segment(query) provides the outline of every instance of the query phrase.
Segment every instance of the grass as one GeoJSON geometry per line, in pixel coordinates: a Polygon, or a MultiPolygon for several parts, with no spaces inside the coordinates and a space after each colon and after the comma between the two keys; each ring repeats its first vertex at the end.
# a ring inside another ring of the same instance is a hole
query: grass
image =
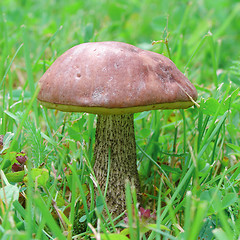
{"type": "Polygon", "coordinates": [[[239,200],[240,162],[240,137],[239,126],[240,111],[239,90],[240,82],[239,35],[240,21],[239,16],[240,4],[233,0],[209,1],[159,1],[155,0],[87,1],[29,1],[3,0],[0,5],[0,132],[2,139],[0,159],[1,168],[0,211],[0,239],[83,239],[92,238],[101,239],[187,239],[224,239],[228,240],[239,239],[240,233],[240,204],[239,200]],[[122,41],[163,54],[171,58],[177,66],[196,86],[199,96],[196,106],[186,110],[170,110],[146,112],[135,114],[135,128],[137,145],[138,165],[144,201],[142,215],[138,216],[138,210],[135,189],[128,185],[126,189],[126,197],[128,224],[120,227],[109,214],[105,219],[101,211],[105,208],[104,193],[100,193],[94,205],[94,176],[92,166],[95,129],[95,115],[80,113],[63,113],[41,107],[36,100],[38,90],[36,84],[40,77],[59,55],[74,45],[85,42],[107,40],[122,41]],[[20,167],[20,171],[12,172],[12,165],[17,162],[17,155],[27,159],[20,167]]]}

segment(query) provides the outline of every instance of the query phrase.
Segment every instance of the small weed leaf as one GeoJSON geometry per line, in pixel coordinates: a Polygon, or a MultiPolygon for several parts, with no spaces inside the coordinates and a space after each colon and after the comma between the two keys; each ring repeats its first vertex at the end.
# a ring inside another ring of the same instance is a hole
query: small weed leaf
{"type": "MultiPolygon", "coordinates": [[[[31,172],[31,176],[37,185],[40,186],[46,187],[47,182],[49,177],[49,171],[46,169],[32,169],[31,172]]],[[[27,184],[29,176],[28,175],[24,177],[24,182],[26,182],[27,184]]]]}
{"type": "Polygon", "coordinates": [[[84,120],[82,117],[80,120],[76,121],[73,122],[71,126],[68,127],[68,133],[70,138],[76,141],[79,141],[81,138],[81,134],[82,134],[84,130],[82,126],[83,126],[84,122],[84,120]]]}
{"type": "Polygon", "coordinates": [[[101,213],[103,210],[104,206],[104,202],[102,201],[104,201],[101,196],[98,196],[96,199],[96,209],[98,213],[101,213]]]}
{"type": "Polygon", "coordinates": [[[16,159],[16,157],[17,153],[15,152],[11,152],[5,155],[3,155],[3,158],[5,161],[3,168],[4,172],[8,172],[11,168],[14,163],[18,163],[16,159]]]}
{"type": "Polygon", "coordinates": [[[25,172],[26,171],[19,171],[15,172],[10,172],[6,174],[6,176],[9,182],[16,183],[22,182],[24,178],[25,172]]]}
{"type": "Polygon", "coordinates": [[[204,219],[204,224],[200,231],[199,236],[198,234],[198,239],[201,240],[203,240],[212,239],[213,235],[213,233],[212,232],[216,225],[215,221],[210,217],[206,217],[208,218],[204,219]]]}
{"type": "Polygon", "coordinates": [[[238,197],[236,193],[227,193],[226,196],[223,197],[222,202],[222,208],[225,209],[230,206],[234,204],[234,203],[238,201],[238,197]]]}
{"type": "Polygon", "coordinates": [[[204,191],[205,192],[201,193],[200,198],[201,200],[205,200],[208,202],[212,202],[212,203],[209,207],[208,214],[210,215],[214,214],[214,212],[218,211],[223,210],[234,204],[238,199],[238,197],[236,193],[227,193],[225,194],[227,195],[223,196],[220,190],[219,192],[216,188],[212,188],[212,189],[204,191]],[[215,201],[214,198],[217,198],[218,200],[219,201],[215,201]]]}
{"type": "Polygon", "coordinates": [[[239,90],[239,88],[237,88],[225,99],[224,103],[220,106],[220,103],[214,98],[208,98],[206,101],[202,101],[200,105],[200,109],[203,113],[207,115],[214,116],[217,111],[219,107],[220,107],[220,108],[219,112],[219,115],[223,115],[224,113],[230,109],[231,105],[236,98],[238,94],[239,90]]]}
{"type": "Polygon", "coordinates": [[[144,138],[149,138],[150,135],[151,137],[151,130],[147,128],[144,128],[140,130],[139,134],[144,138]]]}
{"type": "MultiPolygon", "coordinates": [[[[207,99],[204,103],[203,101],[200,106],[201,106],[200,109],[203,113],[207,115],[214,116],[216,112],[220,105],[220,104],[217,100],[213,98],[211,98],[207,99]]],[[[220,115],[223,115],[227,109],[224,107],[222,107],[219,112],[220,115]]]]}
{"type": "Polygon", "coordinates": [[[0,197],[2,200],[2,201],[8,204],[12,201],[18,200],[19,194],[19,190],[17,186],[9,184],[9,185],[6,186],[0,189],[0,197]],[[5,197],[6,195],[6,198],[5,197]],[[6,199],[6,202],[5,201],[6,199]]]}
{"type": "Polygon", "coordinates": [[[0,189],[0,200],[4,202],[4,203],[8,205],[12,202],[16,200],[18,200],[19,195],[19,191],[18,187],[9,183],[6,177],[3,172],[2,170],[1,173],[1,177],[4,182],[6,186],[0,189]]]}
{"type": "Polygon", "coordinates": [[[10,143],[14,135],[13,133],[9,132],[8,132],[4,135],[5,136],[1,135],[1,145],[0,154],[4,152],[4,150],[8,149],[10,145],[10,143]]]}

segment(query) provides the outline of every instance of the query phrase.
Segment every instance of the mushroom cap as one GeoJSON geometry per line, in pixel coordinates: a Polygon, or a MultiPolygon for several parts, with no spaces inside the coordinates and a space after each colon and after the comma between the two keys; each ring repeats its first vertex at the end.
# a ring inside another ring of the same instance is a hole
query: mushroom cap
{"type": "Polygon", "coordinates": [[[121,114],[132,113],[155,109],[164,109],[187,108],[193,105],[193,100],[197,100],[197,91],[191,82],[178,69],[172,61],[163,55],[154,52],[143,50],[126,43],[125,42],[100,42],[84,43],[76,46],[68,50],[59,57],[45,73],[39,81],[40,89],[38,100],[47,107],[69,112],[85,112],[99,114],[121,114]]]}

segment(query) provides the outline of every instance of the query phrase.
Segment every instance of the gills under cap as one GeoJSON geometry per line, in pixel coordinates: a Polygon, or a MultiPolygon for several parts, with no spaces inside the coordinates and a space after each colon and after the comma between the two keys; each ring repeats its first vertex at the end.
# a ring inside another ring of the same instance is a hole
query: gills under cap
{"type": "Polygon", "coordinates": [[[132,113],[155,109],[163,109],[186,108],[193,105],[191,99],[196,100],[197,96],[196,90],[192,83],[180,72],[172,61],[163,55],[154,52],[143,50],[129,44],[118,42],[94,42],[80,44],[68,50],[57,59],[45,73],[39,81],[40,89],[38,100],[47,107],[70,112],[85,112],[99,114],[119,114],[132,113]]]}

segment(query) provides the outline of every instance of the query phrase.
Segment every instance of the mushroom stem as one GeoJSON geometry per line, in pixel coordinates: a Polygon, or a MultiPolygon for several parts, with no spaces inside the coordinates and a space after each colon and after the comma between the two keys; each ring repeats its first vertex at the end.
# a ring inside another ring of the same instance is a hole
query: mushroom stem
{"type": "Polygon", "coordinates": [[[94,153],[95,159],[94,171],[99,184],[102,191],[105,191],[109,160],[110,160],[110,170],[109,179],[106,197],[106,202],[110,211],[113,215],[115,217],[122,213],[125,209],[125,184],[127,180],[135,185],[137,193],[140,193],[140,186],[136,162],[136,148],[134,128],[134,121],[133,114],[126,114],[122,115],[98,115],[95,142],[95,149],[94,153]],[[110,153],[110,159],[109,157],[109,151],[110,153]]]}

